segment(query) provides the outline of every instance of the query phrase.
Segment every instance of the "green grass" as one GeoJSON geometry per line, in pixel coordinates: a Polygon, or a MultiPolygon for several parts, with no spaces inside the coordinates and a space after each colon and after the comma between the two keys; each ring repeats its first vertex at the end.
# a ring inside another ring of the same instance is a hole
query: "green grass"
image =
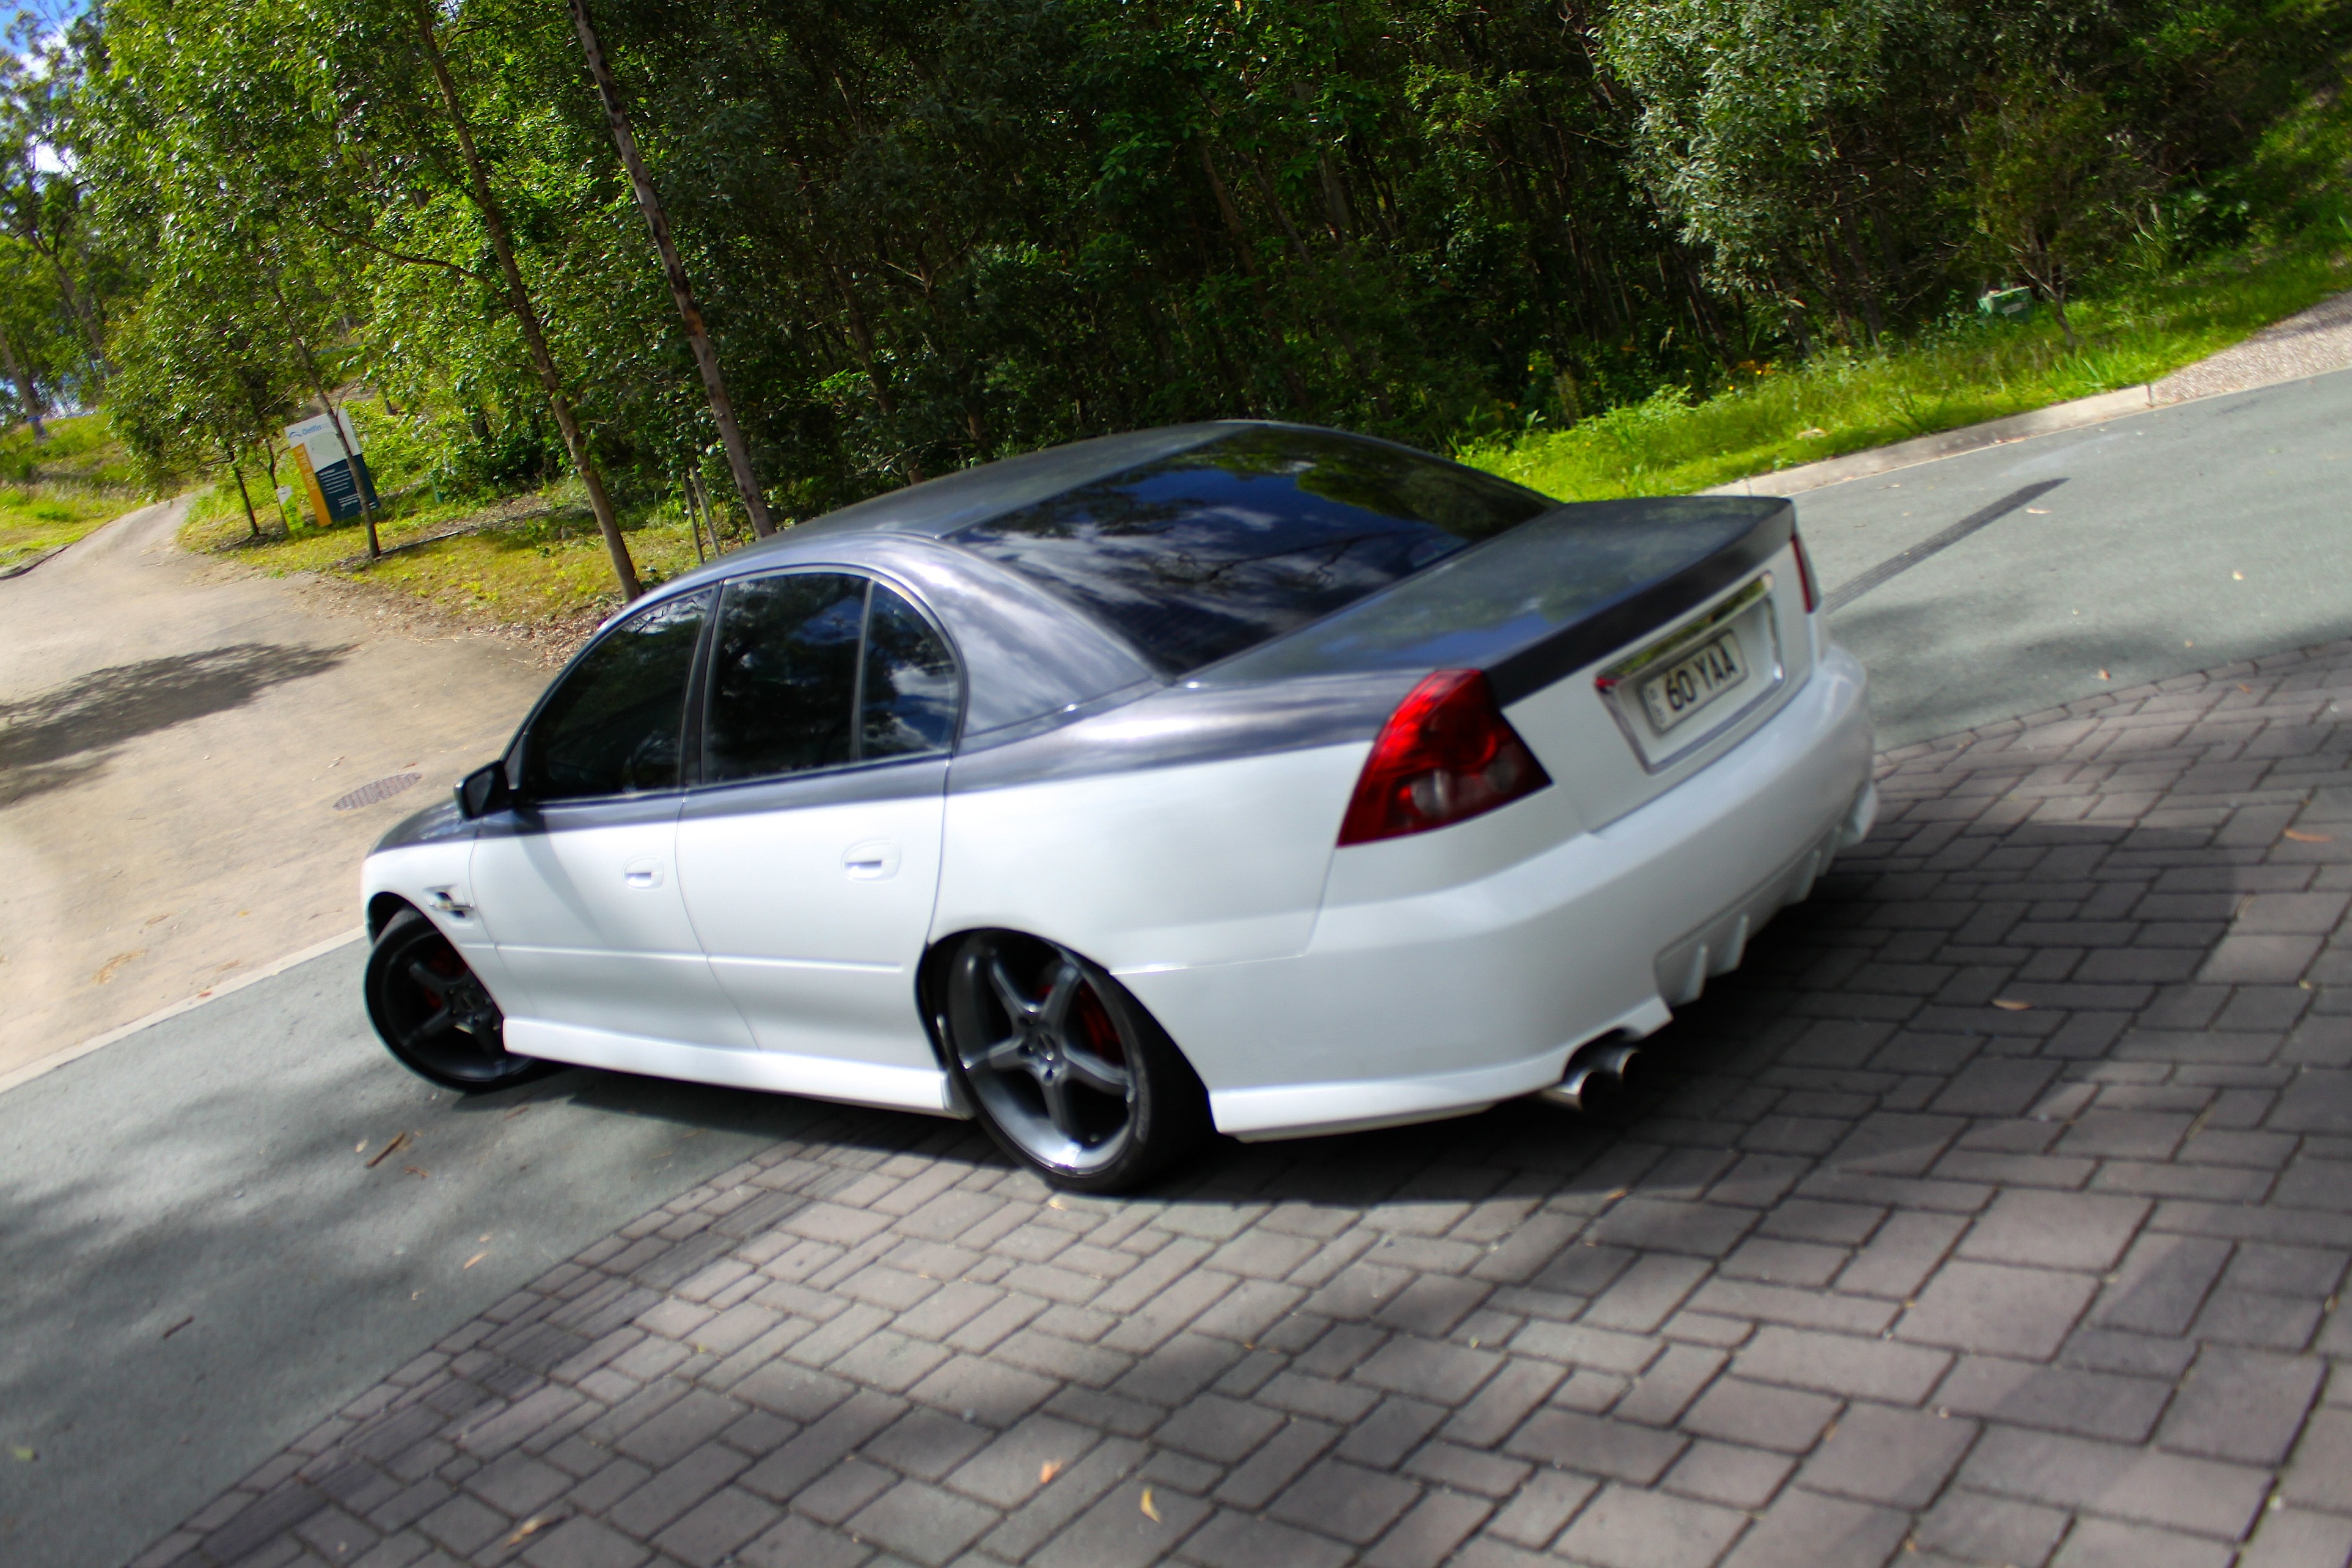
{"type": "Polygon", "coordinates": [[[17,426],[0,436],[0,571],[77,541],[100,524],[150,499],[134,478],[127,454],[115,440],[103,412],[48,421],[49,441],[37,444],[28,426],[17,426]]]}
{"type": "MultiPolygon", "coordinates": [[[[593,623],[620,604],[608,554],[577,481],[499,501],[436,500],[422,493],[391,502],[378,513],[383,556],[369,563],[363,527],[357,519],[320,530],[298,510],[289,534],[264,480],[251,479],[263,533],[253,536],[233,483],[217,483],[196,501],[180,534],[182,545],[274,576],[306,571],[329,574],[419,599],[443,613],[476,624],[565,628],[593,623]]],[[[650,587],[698,563],[684,513],[671,501],[624,513],[624,531],[642,583],[650,587]]]]}
{"type": "Polygon", "coordinates": [[[2212,258],[2175,275],[2079,300],[2069,308],[2080,346],[2071,352],[2044,309],[2032,321],[1993,324],[1960,321],[1871,353],[1831,353],[1794,366],[1768,366],[1703,402],[1693,403],[1675,389],[1559,430],[1469,443],[1455,454],[1460,459],[1567,500],[1682,493],[2151,381],[2241,341],[2263,327],[2352,286],[2352,253],[2308,246],[2212,258]]]}

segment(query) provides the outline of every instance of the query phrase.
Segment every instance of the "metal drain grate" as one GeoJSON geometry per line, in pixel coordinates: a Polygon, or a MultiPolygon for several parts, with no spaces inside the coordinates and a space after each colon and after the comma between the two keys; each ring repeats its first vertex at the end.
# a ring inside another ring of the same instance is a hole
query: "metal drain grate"
{"type": "Polygon", "coordinates": [[[422,775],[416,773],[407,773],[389,776],[365,784],[341,796],[333,803],[333,808],[339,811],[352,809],[375,804],[402,793],[420,782],[422,775]]]}

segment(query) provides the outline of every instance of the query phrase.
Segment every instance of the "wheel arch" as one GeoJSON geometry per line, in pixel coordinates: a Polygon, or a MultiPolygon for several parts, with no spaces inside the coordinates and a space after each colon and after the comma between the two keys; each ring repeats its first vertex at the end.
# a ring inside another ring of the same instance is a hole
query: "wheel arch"
{"type": "Polygon", "coordinates": [[[918,963],[915,982],[916,1004],[936,1059],[960,1101],[960,1082],[950,1062],[946,1029],[946,983],[949,966],[956,950],[971,937],[995,934],[1026,938],[1064,948],[1092,963],[1117,984],[1126,999],[1198,1078],[1200,1069],[1191,1055],[1138,995],[1111,969],[1077,945],[1013,926],[976,925],[957,930],[932,942],[918,963]]]}
{"type": "Polygon", "coordinates": [[[395,892],[381,891],[370,898],[366,905],[365,930],[371,942],[404,910],[421,913],[411,901],[395,892]]]}

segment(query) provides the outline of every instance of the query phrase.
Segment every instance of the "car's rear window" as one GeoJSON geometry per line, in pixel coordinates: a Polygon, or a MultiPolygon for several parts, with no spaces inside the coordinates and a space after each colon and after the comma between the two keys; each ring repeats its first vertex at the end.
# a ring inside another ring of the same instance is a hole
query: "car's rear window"
{"type": "Polygon", "coordinates": [[[1551,508],[1551,502],[1507,482],[1407,450],[1333,433],[1269,428],[1237,432],[955,531],[951,540],[1029,577],[1107,622],[1165,674],[1181,676],[1320,618],[1551,508]]]}

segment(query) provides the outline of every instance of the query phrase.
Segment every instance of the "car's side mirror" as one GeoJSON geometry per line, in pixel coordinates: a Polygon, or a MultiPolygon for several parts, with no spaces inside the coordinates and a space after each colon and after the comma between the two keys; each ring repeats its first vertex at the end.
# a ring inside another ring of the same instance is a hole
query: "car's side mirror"
{"type": "Polygon", "coordinates": [[[513,802],[505,763],[502,760],[480,767],[465,776],[455,787],[457,808],[466,819],[475,819],[512,805],[513,802]]]}

